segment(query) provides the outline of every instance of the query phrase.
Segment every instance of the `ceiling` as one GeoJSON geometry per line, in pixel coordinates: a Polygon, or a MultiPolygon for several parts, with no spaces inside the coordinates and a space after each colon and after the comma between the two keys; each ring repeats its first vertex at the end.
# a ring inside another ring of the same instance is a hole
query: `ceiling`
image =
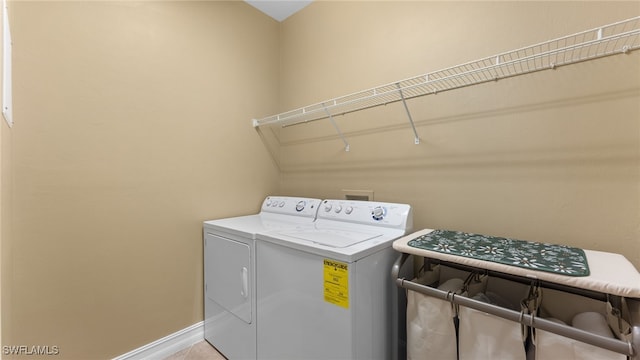
{"type": "Polygon", "coordinates": [[[313,1],[311,0],[244,0],[249,4],[266,14],[280,22],[305,7],[313,1]]]}

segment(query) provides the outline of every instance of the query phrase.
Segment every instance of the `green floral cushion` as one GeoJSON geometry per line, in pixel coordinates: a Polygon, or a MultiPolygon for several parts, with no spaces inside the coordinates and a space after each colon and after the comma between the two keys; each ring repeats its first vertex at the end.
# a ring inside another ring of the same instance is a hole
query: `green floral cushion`
{"type": "Polygon", "coordinates": [[[445,230],[435,230],[427,234],[418,237],[408,242],[408,245],[417,248],[487,261],[536,270],[571,276],[589,276],[589,269],[586,256],[582,249],[561,245],[541,243],[453,231],[445,230]]]}

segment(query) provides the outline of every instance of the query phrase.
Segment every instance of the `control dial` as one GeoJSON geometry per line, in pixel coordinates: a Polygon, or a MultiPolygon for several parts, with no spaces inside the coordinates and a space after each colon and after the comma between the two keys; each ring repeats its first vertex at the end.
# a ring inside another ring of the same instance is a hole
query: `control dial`
{"type": "Polygon", "coordinates": [[[337,205],[335,209],[335,211],[336,213],[340,213],[342,211],[342,207],[341,205],[337,205]]]}
{"type": "Polygon", "coordinates": [[[328,203],[326,203],[324,208],[325,212],[327,212],[331,211],[332,207],[332,205],[328,203]]]}
{"type": "Polygon", "coordinates": [[[296,211],[300,212],[305,209],[306,203],[303,199],[296,204],[296,211]]]}
{"type": "Polygon", "coordinates": [[[384,207],[380,206],[376,206],[372,211],[371,213],[373,219],[378,221],[383,220],[385,215],[386,215],[386,210],[384,207]]]}

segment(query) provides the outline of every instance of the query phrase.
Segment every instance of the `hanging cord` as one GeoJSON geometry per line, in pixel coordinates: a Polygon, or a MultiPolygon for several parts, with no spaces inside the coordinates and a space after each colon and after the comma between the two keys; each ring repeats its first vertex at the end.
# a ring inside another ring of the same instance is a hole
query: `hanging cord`
{"type": "Polygon", "coordinates": [[[624,333],[625,330],[623,324],[622,313],[620,309],[618,307],[614,306],[609,293],[606,297],[607,302],[607,306],[610,310],[609,311],[610,314],[614,316],[617,321],[617,328],[619,334],[624,333]]]}
{"type": "Polygon", "coordinates": [[[632,334],[631,326],[629,322],[623,318],[623,314],[622,309],[626,307],[623,298],[614,297],[607,294],[606,302],[607,312],[606,316],[609,327],[613,330],[618,339],[629,342],[631,340],[632,334]]]}
{"type": "Polygon", "coordinates": [[[470,297],[474,296],[478,292],[485,292],[486,280],[485,282],[487,275],[486,270],[482,271],[474,271],[470,273],[464,281],[463,288],[462,292],[467,294],[466,296],[470,297]],[[482,286],[480,290],[476,285],[482,286]]]}
{"type": "Polygon", "coordinates": [[[470,283],[475,280],[477,279],[477,272],[474,271],[470,273],[469,274],[463,283],[463,287],[461,291],[463,293],[467,292],[468,295],[469,287],[470,283]]]}
{"type": "Polygon", "coordinates": [[[460,359],[459,342],[459,305],[454,303],[454,298],[456,294],[455,292],[449,291],[447,294],[447,298],[449,298],[449,294],[451,296],[449,300],[450,301],[453,314],[453,322],[455,331],[456,347],[456,359],[460,359]]]}
{"type": "Polygon", "coordinates": [[[535,311],[530,314],[531,318],[531,327],[530,325],[531,342],[532,346],[537,347],[537,344],[535,327],[534,323],[536,314],[535,315],[535,311]]]}
{"type": "MultiPolygon", "coordinates": [[[[459,359],[460,357],[459,334],[460,325],[459,312],[459,305],[455,303],[454,299],[456,294],[455,292],[449,292],[446,297],[450,299],[453,315],[453,322],[455,331],[456,341],[456,358],[459,359]]],[[[464,281],[462,290],[460,290],[461,294],[465,294],[470,295],[469,291],[470,289],[470,284],[475,283],[473,284],[482,283],[481,277],[481,273],[476,271],[472,271],[467,277],[464,281]]]]}
{"type": "Polygon", "coordinates": [[[527,297],[521,301],[521,309],[519,321],[521,325],[521,334],[523,343],[524,343],[526,347],[527,339],[531,339],[531,345],[536,346],[536,337],[535,330],[533,323],[540,306],[542,298],[542,293],[538,282],[537,280],[531,282],[531,283],[527,297]],[[529,326],[526,325],[524,318],[525,314],[529,314],[531,318],[529,326]]]}

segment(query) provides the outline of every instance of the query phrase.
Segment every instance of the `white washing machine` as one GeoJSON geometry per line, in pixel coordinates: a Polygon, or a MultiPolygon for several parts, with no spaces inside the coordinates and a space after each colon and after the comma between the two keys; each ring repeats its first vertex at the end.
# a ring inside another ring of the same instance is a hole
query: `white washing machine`
{"type": "Polygon", "coordinates": [[[412,230],[412,208],[405,204],[342,200],[324,200],[318,212],[316,221],[312,227],[280,230],[258,235],[256,243],[257,267],[257,359],[305,359],[392,359],[397,357],[396,342],[398,335],[398,298],[402,293],[394,284],[389,270],[398,255],[391,247],[393,241],[412,230]]]}
{"type": "Polygon", "coordinates": [[[257,354],[256,337],[256,287],[255,244],[257,233],[298,229],[313,225],[321,200],[318,199],[270,196],[265,199],[259,214],[208,221],[204,222],[203,228],[204,236],[204,308],[205,312],[204,329],[205,339],[228,359],[256,359],[257,354]]]}

